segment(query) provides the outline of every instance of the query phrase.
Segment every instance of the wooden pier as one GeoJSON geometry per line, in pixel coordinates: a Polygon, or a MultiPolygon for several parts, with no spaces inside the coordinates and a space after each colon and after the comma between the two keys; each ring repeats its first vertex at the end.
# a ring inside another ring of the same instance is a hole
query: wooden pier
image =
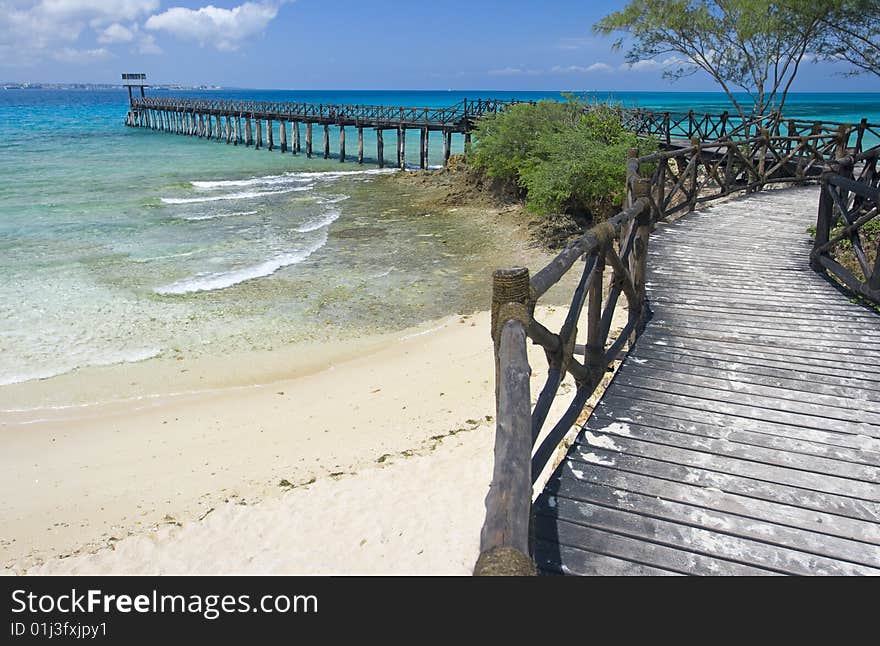
{"type": "Polygon", "coordinates": [[[534,277],[519,267],[494,273],[492,330],[496,356],[496,420],[495,472],[488,496],[476,574],[674,574],[880,574],[880,314],[854,300],[857,295],[880,306],[880,250],[866,250],[859,231],[880,219],[880,146],[863,152],[860,131],[814,125],[806,135],[762,128],[757,136],[701,142],[639,158],[634,150],[628,163],[626,209],[572,243],[534,277]],[[581,276],[564,324],[556,333],[534,318],[536,302],[576,264],[581,276]],[[544,348],[549,365],[547,380],[533,405],[526,339],[544,348]],[[620,359],[624,359],[583,428],[574,425],[590,396],[620,359]],[[567,374],[576,385],[566,409],[551,426],[546,422],[567,374]],[[611,333],[611,319],[621,295],[626,299],[628,322],[615,338],[611,333]],[[834,257],[839,248],[853,249],[860,268],[845,267],[834,257]],[[585,340],[577,333],[584,316],[585,340]],[[815,240],[806,231],[815,222],[815,240]]]}
{"type": "MultiPolygon", "coordinates": [[[[405,168],[407,131],[417,131],[419,140],[418,167],[427,170],[429,163],[431,133],[440,133],[444,166],[452,153],[453,135],[462,135],[466,145],[480,118],[504,110],[522,101],[493,99],[463,100],[449,107],[416,107],[257,101],[145,96],[146,74],[123,74],[123,84],[129,90],[129,110],[125,119],[126,125],[239,145],[312,157],[317,154],[325,160],[335,156],[341,163],[347,160],[347,128],[357,136],[357,164],[365,163],[364,130],[375,130],[376,162],[380,168],[386,166],[385,133],[396,134],[396,167],[405,168]],[[337,150],[331,150],[331,129],[336,131],[337,150]],[[315,128],[319,129],[320,142],[315,141],[315,128]]],[[[829,144],[838,154],[845,152],[857,154],[863,151],[866,136],[880,139],[880,126],[864,121],[852,124],[785,119],[776,114],[744,118],[726,112],[719,114],[679,113],[620,107],[619,114],[625,128],[639,135],[654,138],[666,149],[688,148],[694,139],[705,143],[749,139],[764,135],[787,138],[789,148],[797,141],[820,135],[823,147],[829,144]]]]}

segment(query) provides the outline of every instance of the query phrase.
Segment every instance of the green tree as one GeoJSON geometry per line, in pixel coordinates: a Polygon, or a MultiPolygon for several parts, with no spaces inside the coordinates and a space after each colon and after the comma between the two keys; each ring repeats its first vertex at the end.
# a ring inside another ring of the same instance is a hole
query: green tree
{"type": "MultiPolygon", "coordinates": [[[[786,0],[776,1],[742,0],[631,0],[622,10],[608,15],[593,27],[597,33],[608,35],[616,33],[628,34],[632,39],[625,58],[630,62],[667,55],[665,77],[676,79],[702,71],[710,75],[723,89],[741,116],[746,117],[747,111],[734,92],[745,92],[753,103],[748,112],[762,115],[782,110],[789,90],[802,63],[818,49],[829,8],[836,3],[825,0],[786,0]]],[[[623,47],[624,38],[615,41],[615,48],[623,47]]]]}
{"type": "Polygon", "coordinates": [[[851,65],[851,74],[873,73],[880,76],[880,3],[876,0],[836,0],[832,2],[826,2],[828,10],[823,16],[818,52],[821,57],[827,60],[844,60],[851,65]]]}

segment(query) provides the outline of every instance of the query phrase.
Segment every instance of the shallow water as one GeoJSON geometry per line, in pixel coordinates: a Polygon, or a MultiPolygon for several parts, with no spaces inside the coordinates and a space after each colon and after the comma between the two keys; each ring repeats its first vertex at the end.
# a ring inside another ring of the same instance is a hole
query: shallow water
{"type": "MultiPolygon", "coordinates": [[[[0,385],[63,374],[79,367],[137,361],[172,353],[198,354],[269,348],[275,344],[402,327],[453,312],[482,307],[487,299],[489,270],[505,263],[508,242],[489,223],[410,207],[415,189],[380,190],[376,165],[284,155],[122,126],[128,101],[124,92],[0,91],[0,385]]],[[[435,106],[452,105],[464,95],[445,92],[279,92],[243,91],[210,92],[211,97],[435,106]]],[[[841,102],[839,96],[807,95],[790,103],[791,116],[839,120],[880,119],[880,95],[854,95],[841,102]]],[[[657,109],[722,110],[718,94],[623,94],[610,98],[657,109]]],[[[469,93],[468,98],[556,98],[556,93],[492,93],[469,93]]],[[[418,136],[408,138],[408,158],[417,158],[418,136]]],[[[432,163],[439,163],[440,139],[432,140],[432,163]]],[[[386,154],[396,149],[393,135],[386,139],[386,154]]],[[[368,162],[375,144],[367,133],[368,162]]],[[[462,139],[455,137],[453,151],[461,151],[462,139]]]]}

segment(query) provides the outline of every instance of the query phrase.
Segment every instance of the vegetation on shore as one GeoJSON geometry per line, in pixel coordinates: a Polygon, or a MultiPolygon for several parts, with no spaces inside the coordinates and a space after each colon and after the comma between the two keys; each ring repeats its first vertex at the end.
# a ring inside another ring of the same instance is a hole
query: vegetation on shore
{"type": "Polygon", "coordinates": [[[657,150],[657,144],[625,130],[618,110],[613,106],[602,104],[591,105],[570,95],[567,102],[542,101],[534,104],[519,104],[481,120],[474,133],[474,141],[466,153],[465,163],[473,181],[475,173],[478,182],[486,181],[495,193],[520,199],[530,213],[538,216],[536,233],[541,242],[550,247],[558,247],[573,235],[579,235],[585,228],[614,214],[622,207],[625,196],[626,161],[629,150],[635,148],[642,154],[657,150]]]}

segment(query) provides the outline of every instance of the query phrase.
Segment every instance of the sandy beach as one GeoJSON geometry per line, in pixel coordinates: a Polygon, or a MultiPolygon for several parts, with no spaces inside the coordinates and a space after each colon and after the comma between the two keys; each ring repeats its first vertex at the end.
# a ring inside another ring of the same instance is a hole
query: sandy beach
{"type": "MultiPolygon", "coordinates": [[[[233,385],[176,395],[50,407],[5,413],[3,430],[9,450],[3,453],[0,477],[4,491],[15,492],[1,503],[3,567],[7,573],[423,573],[468,574],[476,557],[485,495],[491,478],[494,437],[494,376],[488,312],[456,315],[393,334],[369,337],[321,352],[312,346],[291,376],[258,385],[233,385]]],[[[111,386],[113,374],[103,379],[79,380],[98,392],[111,386]]],[[[541,381],[543,357],[532,348],[536,392],[541,381]]],[[[562,308],[541,308],[544,321],[562,320],[562,308]]],[[[164,368],[146,363],[133,372],[143,379],[152,371],[164,368]]]]}

